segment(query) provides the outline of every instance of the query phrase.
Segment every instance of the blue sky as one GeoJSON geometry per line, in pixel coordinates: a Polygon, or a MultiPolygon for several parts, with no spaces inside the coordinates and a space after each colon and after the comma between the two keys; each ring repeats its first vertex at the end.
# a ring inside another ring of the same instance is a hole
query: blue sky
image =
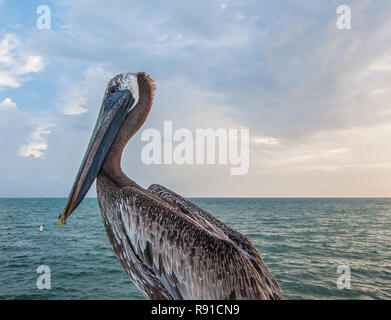
{"type": "Polygon", "coordinates": [[[391,113],[389,103],[391,96],[391,2],[384,0],[330,1],[199,1],[191,3],[178,0],[156,1],[19,1],[1,0],[0,6],[0,146],[2,153],[0,160],[0,197],[60,197],[67,196],[89,138],[107,81],[117,73],[128,71],[145,71],[155,79],[157,87],[156,99],[150,116],[143,128],[163,128],[163,120],[172,120],[175,128],[250,128],[250,170],[248,175],[232,177],[225,166],[144,165],[140,159],[141,148],[140,133],[132,139],[124,154],[123,169],[143,186],[158,182],[187,196],[388,196],[391,189],[391,113]],[[351,6],[352,30],[338,30],[336,8],[342,4],[351,6]],[[41,30],[36,28],[37,8],[41,3],[51,8],[51,30],[41,30]]]}

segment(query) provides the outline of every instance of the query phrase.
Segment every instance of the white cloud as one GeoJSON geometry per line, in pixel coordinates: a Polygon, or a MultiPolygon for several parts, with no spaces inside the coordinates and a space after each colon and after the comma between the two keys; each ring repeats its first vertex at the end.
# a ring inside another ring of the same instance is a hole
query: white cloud
{"type": "Polygon", "coordinates": [[[346,148],[335,148],[333,149],[327,150],[322,153],[322,156],[327,157],[336,155],[344,153],[348,151],[348,149],[346,148]]]}
{"type": "Polygon", "coordinates": [[[9,34],[8,33],[0,42],[0,63],[7,65],[11,65],[14,61],[14,58],[12,54],[12,51],[16,49],[18,43],[15,37],[9,34]]]}
{"type": "Polygon", "coordinates": [[[91,108],[96,111],[99,107],[99,100],[103,95],[104,90],[108,80],[113,76],[113,74],[104,70],[100,66],[88,68],[84,73],[84,78],[80,81],[69,81],[69,79],[59,79],[63,84],[62,92],[64,92],[56,104],[58,108],[64,114],[73,116],[82,114],[86,112],[91,108]]]}
{"type": "Polygon", "coordinates": [[[27,157],[32,156],[35,158],[44,158],[44,151],[47,150],[48,145],[45,143],[36,143],[32,142],[31,144],[25,145],[21,147],[18,154],[23,157],[27,157]]]}
{"type": "Polygon", "coordinates": [[[375,58],[373,62],[370,64],[369,69],[370,71],[385,72],[390,72],[391,70],[391,52],[389,51],[387,51],[387,52],[375,58]]]}
{"type": "Polygon", "coordinates": [[[12,74],[5,72],[0,71],[0,90],[4,87],[8,87],[15,88],[19,87],[21,83],[20,82],[19,80],[15,78],[12,74]]]}
{"type": "Polygon", "coordinates": [[[29,140],[30,142],[26,145],[21,146],[18,153],[19,156],[26,157],[32,156],[35,158],[44,158],[45,156],[45,152],[48,148],[48,145],[46,141],[47,137],[51,132],[51,130],[44,128],[39,127],[34,130],[34,131],[30,133],[29,140]]]}
{"type": "Polygon", "coordinates": [[[38,72],[42,70],[44,66],[43,60],[41,56],[27,56],[24,60],[22,65],[18,66],[14,71],[15,75],[23,75],[25,74],[38,72]]]}
{"type": "Polygon", "coordinates": [[[17,107],[16,103],[11,100],[11,98],[5,98],[4,100],[0,102],[0,112],[1,110],[10,109],[17,109],[17,107]]]}
{"type": "Polygon", "coordinates": [[[391,64],[389,63],[376,63],[372,65],[371,65],[369,69],[373,71],[390,72],[391,70],[391,64]]]}
{"type": "Polygon", "coordinates": [[[43,138],[43,136],[51,133],[51,130],[43,128],[38,127],[31,135],[33,139],[38,140],[44,139],[43,138]]]}
{"type": "Polygon", "coordinates": [[[265,145],[274,146],[280,145],[280,141],[277,139],[273,137],[258,136],[254,136],[256,137],[253,137],[252,141],[257,144],[261,144],[265,145]]]}
{"type": "Polygon", "coordinates": [[[371,94],[377,95],[378,94],[382,94],[386,93],[390,91],[390,89],[375,89],[371,91],[371,94]]]}
{"type": "Polygon", "coordinates": [[[8,33],[0,42],[0,66],[2,70],[0,73],[0,90],[6,87],[17,88],[24,82],[28,79],[24,76],[43,70],[44,66],[43,60],[41,56],[25,54],[21,49],[21,44],[17,37],[8,33]]]}
{"type": "Polygon", "coordinates": [[[84,97],[80,96],[72,96],[74,97],[69,97],[69,99],[65,104],[62,109],[62,112],[67,115],[78,115],[84,113],[88,111],[88,109],[82,107],[88,103],[84,97]]]}
{"type": "MultiPolygon", "coordinates": [[[[8,133],[15,131],[19,127],[24,127],[25,130],[20,130],[19,135],[20,139],[28,143],[20,146],[17,153],[19,156],[26,157],[32,156],[35,158],[43,158],[48,147],[46,140],[51,131],[50,129],[46,127],[36,126],[36,123],[40,121],[40,119],[35,119],[27,114],[20,111],[15,102],[10,98],[6,98],[0,102],[0,129],[8,133]],[[29,132],[27,130],[33,130],[29,132]]],[[[13,144],[19,140],[17,136],[11,135],[12,140],[8,141],[4,139],[3,143],[13,144]]]]}

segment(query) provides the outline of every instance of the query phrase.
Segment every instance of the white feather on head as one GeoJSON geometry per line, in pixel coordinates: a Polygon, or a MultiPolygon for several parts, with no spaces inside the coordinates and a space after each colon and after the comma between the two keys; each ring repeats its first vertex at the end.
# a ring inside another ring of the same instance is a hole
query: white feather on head
{"type": "Polygon", "coordinates": [[[126,72],[127,73],[122,73],[117,75],[111,79],[108,83],[105,94],[106,95],[110,87],[117,86],[118,90],[129,90],[135,100],[134,104],[132,105],[136,105],[139,99],[139,89],[138,84],[137,75],[136,73],[126,72]]]}

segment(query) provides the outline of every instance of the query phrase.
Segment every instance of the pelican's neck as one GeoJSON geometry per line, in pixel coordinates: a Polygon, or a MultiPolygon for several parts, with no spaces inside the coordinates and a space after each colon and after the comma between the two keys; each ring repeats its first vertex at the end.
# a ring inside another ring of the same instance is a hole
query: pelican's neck
{"type": "Polygon", "coordinates": [[[114,141],[104,161],[101,169],[104,175],[107,177],[120,188],[131,186],[141,188],[122,171],[121,166],[121,159],[124,148],[133,135],[138,131],[145,121],[150,111],[153,100],[154,90],[155,88],[152,79],[144,73],[138,73],[137,75],[139,91],[139,99],[137,105],[129,112],[114,141]]]}

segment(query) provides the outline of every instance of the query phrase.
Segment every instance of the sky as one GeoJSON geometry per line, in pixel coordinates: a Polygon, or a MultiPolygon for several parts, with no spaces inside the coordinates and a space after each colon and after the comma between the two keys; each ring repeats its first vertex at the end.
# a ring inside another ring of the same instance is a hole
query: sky
{"type": "MultiPolygon", "coordinates": [[[[202,0],[191,2],[179,0],[148,1],[92,0],[24,1],[0,0],[0,197],[64,197],[68,195],[90,137],[108,80],[119,73],[145,71],[155,80],[157,89],[153,106],[147,121],[126,147],[122,161],[123,170],[142,186],[159,183],[187,197],[366,197],[391,196],[391,2],[387,0],[326,0],[310,1],[202,0]],[[144,129],[155,128],[162,131],[164,120],[171,120],[174,129],[187,128],[192,131],[204,128],[247,128],[250,134],[248,174],[238,176],[230,175],[229,165],[169,165],[143,164],[140,155],[146,143],[140,139],[144,129]],[[337,7],[345,4],[351,8],[351,29],[340,30],[337,26],[337,7]],[[37,29],[38,5],[48,5],[51,15],[50,29],[37,29]]],[[[96,196],[94,186],[87,195],[96,196]]]]}

